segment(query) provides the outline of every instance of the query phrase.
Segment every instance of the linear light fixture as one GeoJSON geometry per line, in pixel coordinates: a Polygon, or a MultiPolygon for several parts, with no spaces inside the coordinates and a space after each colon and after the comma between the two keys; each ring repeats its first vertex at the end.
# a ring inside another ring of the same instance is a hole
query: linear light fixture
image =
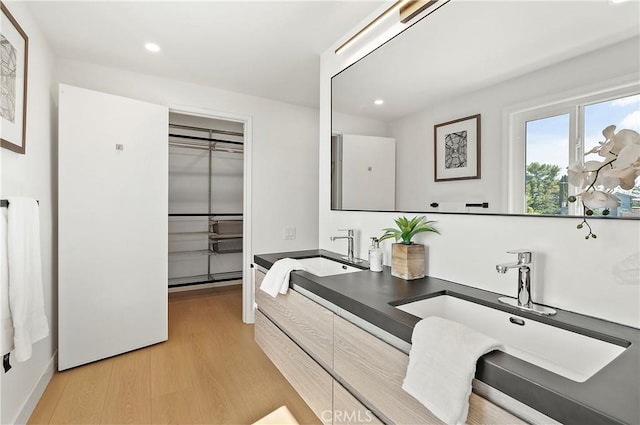
{"type": "Polygon", "coordinates": [[[405,24],[439,1],[440,0],[398,0],[387,9],[354,35],[336,49],[335,54],[337,55],[369,31],[392,13],[399,9],[400,22],[405,24]]]}
{"type": "Polygon", "coordinates": [[[338,55],[346,48],[358,39],[362,37],[368,31],[375,26],[390,14],[399,8],[402,4],[407,3],[414,0],[398,0],[392,5],[368,24],[345,42],[335,50],[335,54],[338,55]]]}
{"type": "Polygon", "coordinates": [[[400,22],[405,24],[407,23],[425,10],[437,2],[439,0],[414,0],[404,3],[400,8],[400,22]]]}

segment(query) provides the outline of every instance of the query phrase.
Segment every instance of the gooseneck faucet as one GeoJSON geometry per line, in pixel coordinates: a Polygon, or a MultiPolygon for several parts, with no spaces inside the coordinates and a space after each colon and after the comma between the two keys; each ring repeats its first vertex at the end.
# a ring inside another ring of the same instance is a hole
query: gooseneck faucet
{"type": "Polygon", "coordinates": [[[354,242],[355,238],[353,229],[339,229],[339,231],[346,231],[348,235],[344,236],[331,236],[329,240],[334,241],[340,239],[347,239],[348,243],[347,256],[342,258],[350,262],[355,263],[363,262],[361,260],[354,257],[354,242]]]}
{"type": "Polygon", "coordinates": [[[518,280],[517,295],[516,299],[509,297],[500,297],[499,302],[517,307],[521,309],[530,311],[544,315],[553,315],[557,312],[550,308],[533,303],[531,295],[531,289],[533,269],[533,255],[531,251],[527,250],[514,250],[506,252],[517,255],[517,262],[501,264],[496,265],[496,269],[498,273],[505,274],[509,269],[518,268],[518,280]]]}

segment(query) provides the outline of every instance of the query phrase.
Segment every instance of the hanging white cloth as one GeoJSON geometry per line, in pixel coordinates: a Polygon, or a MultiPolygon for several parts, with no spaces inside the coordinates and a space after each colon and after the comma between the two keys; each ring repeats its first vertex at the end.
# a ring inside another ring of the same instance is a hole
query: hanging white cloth
{"type": "MultiPolygon", "coordinates": [[[[27,361],[32,356],[32,344],[49,336],[49,326],[44,307],[41,258],[39,212],[38,203],[33,199],[16,197],[8,199],[6,234],[7,245],[6,254],[8,277],[8,294],[10,318],[13,326],[13,346],[16,361],[27,361]]],[[[3,317],[3,334],[4,334],[5,317],[3,317]]]]}

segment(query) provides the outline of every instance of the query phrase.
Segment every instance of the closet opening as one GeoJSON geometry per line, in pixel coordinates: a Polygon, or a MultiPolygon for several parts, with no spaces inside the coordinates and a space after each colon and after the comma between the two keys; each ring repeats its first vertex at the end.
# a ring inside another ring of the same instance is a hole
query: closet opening
{"type": "Polygon", "coordinates": [[[250,252],[245,252],[246,223],[245,215],[245,122],[170,111],[169,116],[168,141],[169,145],[169,239],[168,287],[169,293],[232,286],[241,287],[245,273],[245,257],[250,257],[250,252]]]}

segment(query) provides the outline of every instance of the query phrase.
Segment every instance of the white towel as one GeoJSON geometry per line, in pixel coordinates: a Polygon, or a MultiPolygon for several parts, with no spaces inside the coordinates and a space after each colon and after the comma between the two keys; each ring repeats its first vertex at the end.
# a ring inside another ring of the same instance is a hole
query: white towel
{"type": "Polygon", "coordinates": [[[13,326],[14,336],[13,340],[16,360],[20,362],[28,360],[32,353],[32,344],[48,336],[49,328],[44,306],[40,244],[39,212],[37,203],[34,199],[22,198],[9,198],[7,234],[8,274],[9,304],[13,326]]]}
{"type": "Polygon", "coordinates": [[[1,208],[0,231],[0,311],[1,315],[0,320],[0,333],[1,337],[0,344],[0,356],[12,351],[14,346],[13,341],[14,334],[13,329],[13,323],[11,319],[11,314],[9,306],[8,256],[7,251],[7,208],[1,208]]]}
{"type": "Polygon", "coordinates": [[[472,379],[474,378],[477,360],[481,355],[503,347],[499,342],[461,324],[438,317],[432,316],[419,321],[413,331],[409,363],[402,388],[419,401],[446,424],[464,424],[467,418],[472,379]]]}
{"type": "Polygon", "coordinates": [[[276,298],[279,292],[281,294],[286,294],[288,290],[291,270],[304,270],[304,268],[299,261],[291,258],[284,258],[275,262],[267,273],[259,289],[276,298]]]}

